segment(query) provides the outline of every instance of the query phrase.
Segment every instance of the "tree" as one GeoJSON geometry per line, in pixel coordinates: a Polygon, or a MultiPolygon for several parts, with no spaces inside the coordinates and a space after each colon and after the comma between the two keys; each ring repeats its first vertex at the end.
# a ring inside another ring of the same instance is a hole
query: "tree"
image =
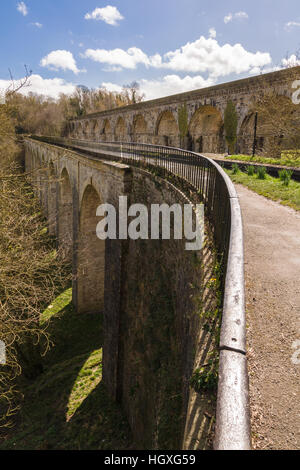
{"type": "MultiPolygon", "coordinates": [[[[56,250],[54,241],[48,235],[45,221],[41,212],[40,206],[32,187],[27,180],[18,161],[19,147],[16,142],[13,106],[7,103],[0,105],[0,338],[6,346],[6,365],[0,366],[0,428],[12,424],[12,415],[19,409],[21,395],[18,391],[16,379],[21,373],[32,379],[41,372],[41,355],[47,351],[50,345],[46,324],[41,325],[40,314],[66,285],[70,279],[69,267],[60,251],[56,250]]],[[[10,92],[9,99],[15,94],[10,92]]],[[[41,173],[46,169],[40,169],[41,173]]]]}
{"type": "Polygon", "coordinates": [[[135,104],[140,102],[144,100],[145,95],[144,94],[140,94],[140,86],[137,81],[133,81],[132,83],[123,87],[123,93],[128,102],[128,104],[135,104]]]}
{"type": "Polygon", "coordinates": [[[234,153],[236,141],[237,139],[237,132],[238,118],[236,110],[234,103],[230,100],[229,100],[226,107],[225,111],[224,120],[225,138],[228,145],[229,154],[230,154],[234,153]]]}
{"type": "Polygon", "coordinates": [[[17,133],[23,133],[58,136],[63,134],[66,124],[69,120],[89,114],[103,111],[136,103],[141,101],[144,97],[139,92],[139,85],[135,82],[126,87],[120,92],[110,92],[104,88],[94,89],[90,89],[80,84],[71,95],[61,94],[57,100],[47,97],[31,93],[26,96],[20,93],[19,87],[6,95],[6,102],[10,106],[11,112],[15,122],[17,133]]]}

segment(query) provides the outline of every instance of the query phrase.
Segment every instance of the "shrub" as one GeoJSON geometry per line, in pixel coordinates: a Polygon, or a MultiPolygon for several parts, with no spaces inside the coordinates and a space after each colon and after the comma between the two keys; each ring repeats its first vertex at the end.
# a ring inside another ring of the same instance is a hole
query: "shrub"
{"type": "Polygon", "coordinates": [[[239,171],[239,167],[238,164],[234,163],[232,166],[232,173],[234,174],[238,174],[240,170],[239,171]]]}
{"type": "Polygon", "coordinates": [[[251,165],[250,164],[247,168],[247,172],[248,176],[253,176],[255,173],[255,167],[251,165]]]}
{"type": "Polygon", "coordinates": [[[280,179],[283,183],[284,186],[289,186],[289,185],[293,172],[294,171],[290,170],[282,169],[284,170],[280,170],[278,173],[280,179]]]}
{"type": "Polygon", "coordinates": [[[218,384],[218,369],[219,365],[218,363],[218,359],[212,359],[209,359],[208,363],[204,366],[199,369],[195,370],[190,380],[190,385],[197,393],[201,393],[205,391],[216,391],[218,384]]]}
{"type": "Polygon", "coordinates": [[[257,173],[258,179],[264,180],[265,179],[266,179],[267,172],[265,167],[263,166],[259,166],[257,169],[257,173]]]}

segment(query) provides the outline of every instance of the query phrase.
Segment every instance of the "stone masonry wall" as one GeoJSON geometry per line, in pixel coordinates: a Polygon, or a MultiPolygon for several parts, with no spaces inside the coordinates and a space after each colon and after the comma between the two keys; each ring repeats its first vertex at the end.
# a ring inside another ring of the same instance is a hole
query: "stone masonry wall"
{"type": "Polygon", "coordinates": [[[197,340],[201,334],[201,296],[203,292],[203,252],[185,251],[185,240],[107,240],[104,244],[96,238],[96,211],[99,203],[109,203],[118,208],[119,196],[129,196],[128,204],[137,203],[147,205],[150,214],[150,204],[185,204],[189,202],[186,197],[169,183],[143,170],[114,162],[101,160],[30,139],[25,139],[25,151],[26,171],[33,171],[32,182],[48,217],[52,232],[60,234],[60,214],[67,202],[68,212],[63,212],[65,219],[63,227],[72,232],[69,237],[62,237],[65,243],[70,242],[69,248],[73,265],[73,300],[78,314],[95,313],[104,316],[103,380],[111,398],[121,403],[127,415],[138,449],[177,449],[183,447],[185,428],[194,428],[194,420],[199,418],[195,409],[189,413],[190,378],[196,362],[197,340]],[[48,168],[51,179],[45,178],[48,168]]]}
{"type": "MultiPolygon", "coordinates": [[[[282,70],[266,74],[180,94],[102,112],[92,114],[75,119],[69,122],[68,127],[69,137],[95,141],[109,141],[140,142],[177,147],[181,147],[201,153],[223,153],[227,151],[224,133],[224,114],[227,103],[230,99],[235,105],[238,116],[238,122],[236,152],[241,153],[251,153],[253,142],[254,123],[252,106],[256,99],[264,92],[273,91],[279,95],[290,98],[293,92],[292,84],[295,79],[300,79],[300,66],[292,69],[282,70]],[[180,123],[180,114],[183,106],[186,110],[186,126],[189,132],[185,136],[181,134],[180,123]],[[137,132],[136,121],[143,122],[142,132],[137,132]]],[[[257,134],[259,147],[263,148],[265,136],[264,131],[258,127],[257,134]]]]}

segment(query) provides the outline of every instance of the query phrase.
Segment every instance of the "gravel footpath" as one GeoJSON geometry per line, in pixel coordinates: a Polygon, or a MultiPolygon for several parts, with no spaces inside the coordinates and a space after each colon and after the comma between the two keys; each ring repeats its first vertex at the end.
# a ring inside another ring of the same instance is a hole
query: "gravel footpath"
{"type": "Polygon", "coordinates": [[[245,242],[245,267],[248,353],[249,367],[251,415],[253,444],[254,449],[300,449],[300,424],[299,420],[300,402],[300,237],[300,213],[260,196],[240,185],[236,185],[242,210],[245,242]]]}

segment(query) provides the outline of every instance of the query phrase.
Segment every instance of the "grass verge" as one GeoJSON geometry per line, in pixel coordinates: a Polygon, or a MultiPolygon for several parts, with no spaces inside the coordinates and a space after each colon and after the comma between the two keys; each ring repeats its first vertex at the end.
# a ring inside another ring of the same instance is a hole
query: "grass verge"
{"type": "Polygon", "coordinates": [[[252,176],[240,171],[234,174],[232,170],[225,170],[229,175],[234,183],[243,184],[251,190],[261,195],[297,210],[300,211],[300,183],[292,180],[290,181],[289,186],[285,186],[280,179],[266,175],[266,179],[258,179],[256,173],[252,176]]]}
{"type": "Polygon", "coordinates": [[[274,165],[287,166],[295,168],[300,168],[300,156],[298,152],[296,155],[285,152],[283,152],[280,159],[264,157],[256,155],[253,157],[250,155],[232,155],[225,157],[225,159],[257,163],[260,163],[268,165],[274,165]]]}

